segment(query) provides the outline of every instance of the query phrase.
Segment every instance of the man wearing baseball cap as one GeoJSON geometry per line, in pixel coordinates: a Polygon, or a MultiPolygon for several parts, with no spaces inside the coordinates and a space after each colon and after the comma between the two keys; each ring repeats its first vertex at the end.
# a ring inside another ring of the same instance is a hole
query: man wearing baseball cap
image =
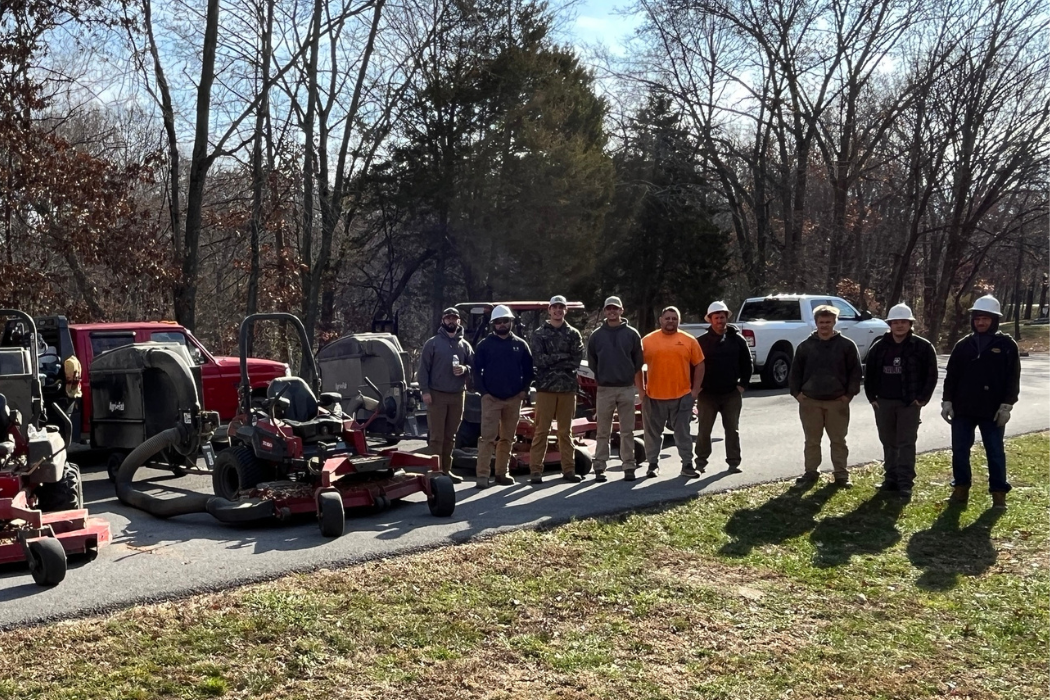
{"type": "Polygon", "coordinates": [[[609,446],[614,412],[619,417],[620,455],[626,480],[633,480],[637,466],[634,449],[634,429],[636,421],[636,400],[635,375],[641,371],[643,363],[641,336],[623,317],[622,302],[618,296],[609,296],[604,303],[605,322],[591,334],[587,346],[588,367],[593,371],[597,385],[596,414],[597,431],[594,465],[595,481],[607,481],[605,471],[610,452],[609,446]]]}
{"type": "Polygon", "coordinates": [[[977,299],[970,311],[972,333],[959,341],[953,349],[948,362],[943,388],[942,417],[951,424],[952,444],[953,491],[948,503],[960,506],[967,505],[972,479],[970,452],[974,442],[975,429],[980,429],[989,470],[989,486],[994,508],[1006,509],[1006,494],[1012,489],[1007,480],[1004,433],[1012,408],[1019,398],[1020,371],[1019,352],[1016,343],[1010,336],[999,331],[1001,313],[1000,302],[990,294],[977,299]]]}
{"type": "Polygon", "coordinates": [[[552,421],[557,421],[557,436],[562,468],[562,479],[577,483],[582,479],[575,471],[575,457],[571,434],[571,425],[575,414],[577,386],[577,372],[584,355],[584,346],[581,333],[565,321],[567,299],[563,296],[556,295],[551,298],[548,308],[549,319],[532,334],[531,345],[535,374],[536,399],[535,408],[535,430],[530,453],[530,482],[542,483],[542,475],[552,421]]]}
{"type": "Polygon", "coordinates": [[[441,326],[435,335],[426,341],[423,347],[417,372],[417,379],[423,400],[427,407],[428,443],[430,453],[439,455],[441,470],[457,484],[463,479],[451,471],[454,440],[463,416],[465,389],[474,360],[474,352],[469,342],[465,340],[459,312],[455,307],[449,307],[442,313],[441,326]]]}
{"type": "Polygon", "coordinates": [[[891,329],[873,343],[865,360],[864,392],[874,410],[877,430],[884,449],[884,478],[880,491],[894,493],[905,499],[910,499],[915,477],[916,444],[921,408],[929,402],[934,392],[938,376],[935,350],[929,341],[913,333],[914,317],[910,307],[903,303],[892,307],[886,319],[891,329]]]}
{"type": "Polygon", "coordinates": [[[711,433],[716,418],[720,413],[725,436],[726,461],[729,473],[739,473],[742,459],[739,432],[739,419],[742,408],[742,395],[749,384],[753,369],[750,349],[736,327],[728,323],[730,308],[722,301],[716,301],[709,305],[705,319],[710,325],[708,331],[697,338],[704,357],[706,366],[702,383],[702,389],[697,398],[698,434],[695,449],[696,467],[683,469],[682,476],[693,478],[704,472],[712,451],[711,433]]]}

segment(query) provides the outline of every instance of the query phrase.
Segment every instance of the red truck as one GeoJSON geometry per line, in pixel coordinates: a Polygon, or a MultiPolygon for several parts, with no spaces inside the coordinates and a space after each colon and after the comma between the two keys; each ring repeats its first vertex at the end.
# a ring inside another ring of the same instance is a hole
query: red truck
{"type": "MultiPolygon", "coordinates": [[[[68,324],[63,316],[35,318],[40,337],[50,350],[41,352],[41,357],[50,356],[63,360],[74,354],[82,364],[82,395],[79,420],[74,420],[74,440],[87,441],[91,431],[91,398],[89,369],[95,354],[133,343],[152,342],[177,343],[186,346],[190,354],[200,366],[204,393],[203,400],[205,409],[218,412],[222,421],[227,422],[238,412],[238,388],[240,381],[239,359],[235,357],[216,356],[209,352],[191,332],[175,322],[135,322],[80,324],[68,324]]],[[[254,389],[265,395],[266,388],[274,378],[289,376],[288,364],[264,359],[248,358],[248,373],[254,389]]]]}

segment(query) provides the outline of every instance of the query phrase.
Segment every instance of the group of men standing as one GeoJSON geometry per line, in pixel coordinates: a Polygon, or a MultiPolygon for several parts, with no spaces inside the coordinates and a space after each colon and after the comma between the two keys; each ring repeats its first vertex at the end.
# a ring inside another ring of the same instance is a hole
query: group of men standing
{"type": "MultiPolygon", "coordinates": [[[[577,483],[571,427],[576,408],[578,367],[585,354],[597,385],[595,416],[597,431],[593,466],[596,481],[606,482],[614,418],[618,420],[623,480],[634,481],[639,467],[633,446],[639,396],[647,477],[657,477],[665,428],[672,429],[683,478],[696,478],[705,472],[712,453],[711,435],[715,419],[722,416],[728,472],[741,472],[739,425],[743,394],[754,370],[749,345],[729,321],[730,311],[723,301],[713,302],[707,311],[708,331],[698,338],[679,329],[680,312],[671,305],[660,312],[659,328],[643,337],[624,319],[622,301],[614,295],[604,302],[604,321],[584,344],[581,333],[565,321],[566,299],[559,295],[550,299],[548,318],[527,342],[512,332],[513,313],[507,306],[495,306],[490,318],[491,332],[474,351],[464,338],[457,309],[445,309],[440,331],[424,345],[417,378],[429,411],[430,447],[440,457],[441,469],[455,481],[462,480],[451,472],[453,442],[463,413],[463,395],[469,381],[481,395],[481,424],[475,487],[491,487],[490,465],[495,447],[495,484],[514,484],[507,470],[523,401],[535,381],[535,431],[530,454],[530,483],[541,483],[551,424],[556,421],[563,480],[577,483]],[[689,431],[694,408],[699,422],[695,448],[689,431]]],[[[978,300],[970,310],[972,333],[957,343],[948,361],[941,416],[952,425],[953,481],[952,503],[966,505],[972,480],[969,455],[977,428],[981,431],[989,466],[989,487],[995,507],[1004,507],[1008,490],[1002,433],[1019,392],[1020,363],[1016,342],[997,330],[1001,314],[998,301],[989,295],[978,300]]],[[[898,303],[888,314],[889,331],[872,345],[863,364],[863,390],[873,410],[885,460],[882,491],[910,499],[915,478],[916,441],[922,408],[931,400],[939,374],[933,344],[913,332],[915,319],[908,305],[898,303]]],[[[795,482],[809,486],[819,479],[822,435],[830,437],[833,485],[850,488],[847,443],[851,401],[862,389],[862,364],[856,343],[835,330],[839,310],[826,304],[813,309],[816,329],[795,351],[789,378],[790,393],[797,401],[805,439],[804,472],[795,482]]]]}

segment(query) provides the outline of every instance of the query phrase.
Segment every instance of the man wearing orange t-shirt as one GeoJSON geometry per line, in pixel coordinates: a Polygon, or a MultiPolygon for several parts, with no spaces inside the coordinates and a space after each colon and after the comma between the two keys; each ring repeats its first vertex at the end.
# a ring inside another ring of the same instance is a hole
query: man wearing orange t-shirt
{"type": "MultiPolygon", "coordinates": [[[[693,408],[701,388],[704,374],[704,356],[697,340],[691,335],[678,329],[680,314],[676,307],[670,306],[661,311],[660,328],[642,338],[643,358],[646,368],[635,376],[638,392],[642,399],[642,407],[646,455],[649,465],[646,477],[656,477],[659,472],[658,462],[664,428],[669,425],[674,432],[675,444],[682,461],[682,476],[697,477],[692,464],[692,441],[689,428],[693,408]]],[[[625,480],[633,480],[633,473],[625,473],[625,480]]]]}

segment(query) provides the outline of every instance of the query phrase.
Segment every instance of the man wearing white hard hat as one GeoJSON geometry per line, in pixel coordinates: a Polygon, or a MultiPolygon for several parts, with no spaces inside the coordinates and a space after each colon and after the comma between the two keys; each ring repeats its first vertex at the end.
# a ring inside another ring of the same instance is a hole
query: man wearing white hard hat
{"type": "Polygon", "coordinates": [[[697,398],[698,434],[695,449],[696,460],[694,469],[683,470],[682,475],[693,478],[704,472],[712,452],[711,434],[716,417],[720,414],[725,435],[726,461],[729,473],[739,473],[742,459],[739,432],[739,418],[742,407],[742,395],[749,384],[753,369],[750,349],[736,327],[728,323],[731,311],[723,301],[716,301],[709,305],[705,319],[710,325],[708,331],[697,338],[705,359],[706,367],[700,392],[697,398]]]}
{"type": "Polygon", "coordinates": [[[499,305],[493,309],[490,319],[491,333],[479,343],[474,356],[474,387],[481,395],[481,420],[476,473],[476,489],[489,488],[490,463],[495,446],[495,482],[503,486],[515,483],[508,473],[512,442],[516,432],[522,403],[533,379],[533,364],[529,344],[512,332],[514,314],[507,306],[499,305]]]}
{"type": "Polygon", "coordinates": [[[575,472],[575,453],[571,435],[572,421],[575,416],[578,369],[584,355],[584,345],[581,333],[565,320],[567,301],[564,296],[556,295],[550,299],[548,307],[549,318],[532,334],[531,345],[535,374],[535,430],[530,452],[530,483],[541,483],[552,422],[557,421],[557,440],[561,461],[563,480],[579,483],[583,478],[575,472]]]}
{"type": "Polygon", "coordinates": [[[637,466],[634,451],[634,429],[636,422],[636,398],[635,375],[642,370],[643,358],[641,336],[622,316],[623,308],[619,296],[609,296],[604,303],[605,322],[590,335],[587,346],[588,367],[594,372],[597,389],[595,416],[597,425],[594,470],[596,481],[607,481],[605,472],[610,453],[610,441],[614,413],[618,416],[620,432],[620,456],[626,480],[633,480],[637,466]]]}
{"type": "Polygon", "coordinates": [[[884,478],[880,491],[897,494],[906,500],[911,497],[915,474],[916,441],[922,407],[928,404],[935,390],[938,374],[935,351],[931,343],[913,332],[914,317],[909,306],[903,303],[893,306],[886,318],[891,329],[872,344],[865,361],[864,392],[874,411],[879,437],[884,449],[884,478]]]}
{"type": "Polygon", "coordinates": [[[960,506],[967,505],[972,479],[970,452],[974,442],[976,429],[980,430],[989,468],[989,488],[994,508],[1006,508],[1006,494],[1012,489],[1007,480],[1004,444],[1004,433],[1013,405],[1018,401],[1020,378],[1020,364],[1017,344],[1010,336],[999,331],[1001,312],[999,301],[990,294],[978,299],[970,309],[972,333],[959,341],[953,349],[948,362],[942,396],[942,417],[952,425],[952,445],[953,491],[948,503],[960,506]]]}

